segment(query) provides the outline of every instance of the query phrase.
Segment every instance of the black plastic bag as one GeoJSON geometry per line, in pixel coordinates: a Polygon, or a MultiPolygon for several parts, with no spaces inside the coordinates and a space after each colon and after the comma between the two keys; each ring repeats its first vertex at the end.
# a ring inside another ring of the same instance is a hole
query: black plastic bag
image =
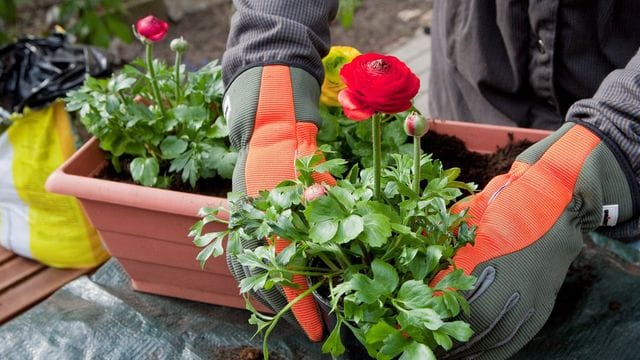
{"type": "Polygon", "coordinates": [[[22,112],[25,106],[36,109],[46,106],[57,98],[65,96],[66,92],[80,86],[84,81],[87,74],[96,77],[109,76],[114,62],[106,51],[94,47],[70,44],[65,34],[57,33],[45,38],[35,38],[29,37],[21,39],[0,49],[0,115],[15,112],[22,112]]]}

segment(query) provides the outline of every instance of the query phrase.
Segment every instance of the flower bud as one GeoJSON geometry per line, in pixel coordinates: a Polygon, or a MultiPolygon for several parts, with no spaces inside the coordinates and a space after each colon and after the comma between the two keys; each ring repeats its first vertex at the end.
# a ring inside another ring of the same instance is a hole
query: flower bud
{"type": "Polygon", "coordinates": [[[306,202],[309,202],[326,195],[327,192],[325,187],[322,185],[317,183],[310,186],[305,189],[303,195],[306,202]]]}
{"type": "Polygon", "coordinates": [[[170,42],[170,47],[172,51],[180,53],[183,53],[188,50],[189,46],[188,42],[182,37],[174,39],[170,42]]]}
{"type": "Polygon", "coordinates": [[[429,128],[429,123],[427,119],[423,116],[415,112],[411,112],[405,120],[404,125],[405,132],[410,136],[418,137],[422,137],[428,132],[429,128]]]}
{"type": "Polygon", "coordinates": [[[169,24],[151,15],[138,20],[135,25],[135,29],[138,36],[147,41],[153,42],[157,42],[163,39],[168,31],[169,24]]]}

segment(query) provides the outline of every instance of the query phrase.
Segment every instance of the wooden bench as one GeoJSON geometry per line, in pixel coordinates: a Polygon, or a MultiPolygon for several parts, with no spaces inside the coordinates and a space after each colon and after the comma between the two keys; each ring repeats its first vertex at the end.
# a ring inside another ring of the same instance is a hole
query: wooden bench
{"type": "Polygon", "coordinates": [[[75,278],[93,271],[95,269],[60,269],[52,268],[29,259],[16,255],[0,246],[0,325],[23,312],[46,298],[58,289],[75,278]]]}

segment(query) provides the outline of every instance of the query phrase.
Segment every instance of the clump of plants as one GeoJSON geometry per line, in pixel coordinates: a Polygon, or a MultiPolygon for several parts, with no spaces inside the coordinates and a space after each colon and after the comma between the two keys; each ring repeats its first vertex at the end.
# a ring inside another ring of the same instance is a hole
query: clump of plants
{"type": "Polygon", "coordinates": [[[285,180],[273,189],[251,197],[240,194],[229,194],[229,221],[222,220],[218,215],[228,209],[202,209],[202,219],[190,229],[196,245],[203,248],[198,257],[203,267],[208,258],[225,253],[224,240],[228,239],[225,251],[253,274],[239,281],[240,292],[247,298],[247,307],[252,313],[250,321],[263,336],[264,358],[268,357],[267,340],[277,323],[305,298],[312,296],[327,305],[328,318],[332,318],[321,350],[335,357],[345,353],[344,334],[351,333],[371,357],[379,359],[433,359],[438,348],[449,350],[455,341],[466,342],[472,334],[469,324],[456,318],[460,313],[469,313],[469,306],[461,292],[471,289],[476,279],[455,268],[452,258],[458,249],[473,243],[476,228],[466,225],[466,211],[454,213],[448,208],[465,192],[474,192],[474,185],[457,181],[459,169],[444,169],[440,162],[421,152],[419,139],[428,131],[428,121],[418,114],[412,112],[400,125],[414,141],[412,155],[391,153],[389,165],[383,165],[381,150],[381,125],[383,117],[408,110],[419,86],[416,76],[397,58],[375,54],[359,55],[341,69],[341,76],[347,86],[339,92],[338,98],[346,117],[370,125],[372,167],[361,168],[357,163],[348,167],[348,161],[338,158],[324,160],[329,148],[323,145],[318,153],[295,160],[298,178],[285,180]],[[249,295],[276,288],[298,289],[298,295],[271,316],[257,312],[249,300],[249,295]],[[328,172],[336,178],[335,185],[315,183],[313,174],[328,172]],[[207,232],[204,227],[211,222],[222,222],[228,225],[225,231],[207,232]],[[305,276],[307,285],[302,287],[296,277],[305,276]],[[256,239],[265,239],[256,246],[256,239]]]}
{"type": "Polygon", "coordinates": [[[220,64],[215,60],[196,71],[188,71],[182,61],[183,54],[188,48],[188,43],[182,38],[171,40],[171,48],[175,53],[175,63],[171,66],[153,58],[153,44],[164,39],[168,29],[168,24],[152,16],[138,20],[134,28],[136,37],[146,45],[146,59],[138,59],[108,79],[87,78],[83,86],[69,93],[64,100],[68,111],[78,112],[81,121],[88,131],[100,140],[100,146],[107,153],[116,172],[128,172],[134,181],[143,185],[165,188],[177,182],[188,184],[192,189],[199,180],[214,177],[231,178],[237,155],[230,146],[226,121],[222,113],[221,104],[224,91],[220,64]]]}

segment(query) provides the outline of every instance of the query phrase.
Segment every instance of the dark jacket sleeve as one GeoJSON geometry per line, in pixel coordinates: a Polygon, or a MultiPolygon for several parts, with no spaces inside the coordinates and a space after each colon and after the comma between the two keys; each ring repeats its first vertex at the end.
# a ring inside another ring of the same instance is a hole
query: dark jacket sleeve
{"type": "MultiPolygon", "coordinates": [[[[606,77],[592,98],[578,101],[569,110],[567,114],[567,120],[582,124],[597,132],[609,145],[616,155],[626,173],[632,193],[636,194],[636,215],[638,211],[640,180],[640,50],[630,61],[625,68],[613,71],[606,77]]],[[[640,235],[640,222],[636,219],[633,226],[629,226],[623,234],[616,236],[626,238],[640,235]]]]}
{"type": "Polygon", "coordinates": [[[243,71],[252,67],[269,64],[283,64],[304,69],[315,77],[321,85],[324,76],[321,60],[328,52],[330,47],[330,35],[329,26],[336,14],[338,6],[338,0],[233,0],[236,10],[232,18],[230,31],[222,61],[224,82],[227,87],[243,71]]]}

